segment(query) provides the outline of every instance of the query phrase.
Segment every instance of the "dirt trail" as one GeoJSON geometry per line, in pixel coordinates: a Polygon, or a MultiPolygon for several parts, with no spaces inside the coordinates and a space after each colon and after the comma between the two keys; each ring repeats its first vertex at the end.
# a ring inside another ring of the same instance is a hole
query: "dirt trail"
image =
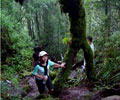
{"type": "MultiPolygon", "coordinates": [[[[108,95],[104,96],[105,94],[110,92],[111,91],[103,92],[98,91],[94,92],[91,92],[89,89],[91,88],[88,86],[81,86],[79,87],[75,87],[67,88],[63,89],[63,90],[59,96],[59,99],[62,100],[101,100],[103,97],[103,100],[104,100],[105,97],[109,97],[107,96],[108,95]],[[93,99],[89,99],[89,98],[93,98],[95,95],[96,93],[97,95],[97,97],[93,99]]],[[[39,96],[39,94],[35,81],[34,77],[26,77],[26,78],[22,80],[23,82],[23,83],[21,82],[21,87],[24,88],[27,84],[29,87],[29,88],[26,95],[25,94],[24,98],[32,98],[34,100],[34,99],[38,94],[39,96]]],[[[117,98],[116,100],[118,100],[117,98]]]]}
{"type": "Polygon", "coordinates": [[[22,80],[20,84],[20,87],[24,88],[23,89],[27,87],[29,89],[26,89],[26,92],[28,93],[24,94],[25,95],[24,98],[32,98],[32,99],[36,97],[38,94],[39,96],[39,93],[35,82],[35,78],[30,76],[31,77],[27,77],[23,79],[22,80]]]}
{"type": "Polygon", "coordinates": [[[90,91],[85,87],[74,87],[66,89],[65,89],[61,92],[60,96],[60,100],[86,100],[86,98],[90,95],[90,91]]]}
{"type": "MultiPolygon", "coordinates": [[[[16,89],[12,84],[13,83],[9,84],[11,88],[12,86],[13,88],[13,89],[9,91],[5,91],[8,93],[12,96],[14,93],[14,95],[16,94],[21,95],[22,98],[26,100],[29,98],[32,98],[30,99],[34,100],[35,97],[39,95],[39,93],[35,82],[35,78],[32,76],[26,76],[28,77],[23,77],[25,78],[21,79],[20,85],[19,83],[19,88],[16,89]]],[[[62,100],[89,100],[90,96],[91,97],[95,97],[96,92],[95,94],[95,92],[91,92],[87,86],[81,86],[79,87],[75,87],[67,88],[63,89],[63,90],[59,96],[59,99],[62,100]]],[[[97,98],[90,99],[91,100],[101,100],[101,96],[100,95],[105,94],[104,92],[101,94],[99,91],[97,94],[97,98]]],[[[76,73],[75,72],[71,74],[71,78],[72,76],[74,77],[76,73]]],[[[108,96],[103,96],[106,97],[108,96]]]]}
{"type": "MultiPolygon", "coordinates": [[[[59,97],[60,99],[61,100],[86,100],[85,97],[89,96],[90,92],[86,87],[73,87],[71,88],[67,88],[62,91],[59,97]]],[[[36,97],[38,94],[39,96],[39,93],[35,82],[34,77],[27,77],[21,80],[23,81],[20,83],[20,87],[22,88],[26,88],[24,87],[29,86],[29,88],[27,92],[28,93],[23,95],[24,97],[25,98],[32,98],[32,99],[36,97]]]]}

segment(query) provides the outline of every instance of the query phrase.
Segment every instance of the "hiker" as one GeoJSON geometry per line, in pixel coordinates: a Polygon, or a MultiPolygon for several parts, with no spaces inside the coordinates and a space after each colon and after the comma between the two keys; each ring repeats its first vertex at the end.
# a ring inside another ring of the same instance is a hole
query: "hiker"
{"type": "Polygon", "coordinates": [[[34,52],[32,56],[32,67],[34,68],[36,61],[37,63],[39,56],[38,58],[39,53],[41,50],[41,48],[37,46],[34,47],[34,52]]]}
{"type": "Polygon", "coordinates": [[[53,56],[49,59],[52,61],[56,63],[57,63],[56,57],[54,56],[53,56]]]}
{"type": "Polygon", "coordinates": [[[56,57],[53,56],[49,59],[52,61],[58,64],[61,64],[63,62],[61,61],[57,61],[56,57]]]}
{"type": "MultiPolygon", "coordinates": [[[[94,49],[94,45],[92,41],[92,37],[90,36],[87,37],[88,43],[90,46],[93,52],[93,55],[95,50],[94,49]]],[[[84,58],[84,64],[82,66],[82,71],[84,74],[85,70],[86,62],[84,58]]]]}
{"type": "Polygon", "coordinates": [[[94,51],[94,45],[92,41],[92,37],[90,36],[88,36],[87,39],[90,46],[94,54],[95,49],[94,51]]]}
{"type": "Polygon", "coordinates": [[[43,51],[42,50],[39,54],[39,60],[35,67],[34,66],[33,74],[35,77],[37,86],[40,94],[44,94],[45,92],[45,87],[46,85],[49,91],[49,93],[51,93],[52,94],[54,90],[52,84],[49,74],[50,65],[51,66],[53,66],[55,68],[65,68],[65,63],[59,64],[56,63],[51,61],[48,59],[48,55],[47,52],[43,51]]]}

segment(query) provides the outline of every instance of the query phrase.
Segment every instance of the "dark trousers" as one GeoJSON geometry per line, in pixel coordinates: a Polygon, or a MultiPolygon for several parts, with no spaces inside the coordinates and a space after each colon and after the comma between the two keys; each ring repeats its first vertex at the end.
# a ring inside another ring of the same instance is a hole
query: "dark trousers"
{"type": "Polygon", "coordinates": [[[36,82],[38,89],[41,94],[45,92],[45,87],[46,85],[49,90],[53,89],[52,83],[50,78],[49,75],[47,81],[44,85],[43,80],[40,80],[36,78],[36,82]]]}

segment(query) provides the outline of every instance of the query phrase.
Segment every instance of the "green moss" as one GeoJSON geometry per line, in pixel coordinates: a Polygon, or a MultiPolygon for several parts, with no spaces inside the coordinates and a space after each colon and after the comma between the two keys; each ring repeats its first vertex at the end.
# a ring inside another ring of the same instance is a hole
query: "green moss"
{"type": "Polygon", "coordinates": [[[50,76],[52,80],[57,76],[58,72],[59,71],[50,71],[50,76]]]}
{"type": "Polygon", "coordinates": [[[29,72],[25,70],[23,70],[23,73],[21,75],[24,77],[32,75],[32,72],[29,72]]]}
{"type": "Polygon", "coordinates": [[[87,78],[90,80],[95,80],[94,77],[94,68],[93,57],[93,53],[88,43],[89,42],[84,42],[83,48],[85,60],[86,60],[86,70],[87,78]]]}
{"type": "Polygon", "coordinates": [[[48,97],[46,98],[40,100],[59,100],[59,98],[48,97]]]}
{"type": "Polygon", "coordinates": [[[63,7],[61,7],[64,13],[68,13],[69,14],[70,26],[71,26],[70,29],[72,38],[71,40],[71,44],[70,44],[68,49],[66,53],[64,58],[64,62],[66,62],[66,68],[62,70],[61,71],[59,75],[58,75],[54,81],[54,85],[56,89],[55,90],[57,95],[60,92],[64,86],[66,79],[69,77],[71,69],[72,69],[72,66],[74,62],[74,58],[76,57],[77,52],[81,49],[83,49],[86,62],[86,66],[87,78],[91,80],[92,78],[93,80],[91,73],[92,71],[93,73],[93,54],[91,49],[89,45],[88,44],[86,37],[86,25],[85,14],[85,10],[83,6],[82,0],[60,0],[60,2],[62,6],[63,7]]]}
{"type": "Polygon", "coordinates": [[[31,86],[27,85],[23,88],[23,91],[28,92],[30,91],[30,87],[31,86]]]}

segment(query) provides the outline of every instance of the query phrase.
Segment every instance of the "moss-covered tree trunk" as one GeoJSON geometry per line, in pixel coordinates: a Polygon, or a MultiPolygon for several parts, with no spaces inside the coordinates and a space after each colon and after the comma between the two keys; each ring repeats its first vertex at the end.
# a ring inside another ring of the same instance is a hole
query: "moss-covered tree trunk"
{"type": "Polygon", "coordinates": [[[76,55],[80,48],[83,49],[86,62],[86,69],[87,77],[89,80],[93,79],[92,74],[91,74],[93,71],[93,54],[91,49],[89,45],[88,44],[86,37],[86,25],[85,14],[85,10],[83,6],[82,0],[60,0],[61,8],[62,9],[64,13],[68,13],[69,15],[70,24],[70,28],[72,39],[68,49],[66,53],[64,58],[64,62],[66,62],[66,68],[62,69],[59,75],[55,78],[54,82],[55,92],[58,94],[64,86],[64,84],[66,80],[69,76],[72,68],[73,62],[74,64],[74,59],[76,56],[76,55]]]}
{"type": "MultiPolygon", "coordinates": [[[[70,28],[72,39],[68,49],[66,53],[64,58],[64,62],[66,62],[66,68],[62,69],[58,76],[56,77],[54,81],[55,91],[57,93],[59,93],[64,86],[64,84],[66,80],[69,76],[72,68],[72,66],[74,62],[74,57],[75,59],[77,52],[80,50],[78,49],[83,49],[84,53],[84,55],[86,62],[86,69],[87,77],[89,80],[93,80],[94,76],[93,78],[93,71],[94,67],[93,60],[93,54],[91,49],[89,45],[88,44],[86,37],[86,26],[85,13],[85,9],[84,9],[82,0],[59,0],[59,1],[61,5],[61,9],[62,9],[64,13],[68,13],[69,15],[70,24],[70,28]]],[[[18,1],[22,4],[24,0],[15,0],[18,1]]]]}

